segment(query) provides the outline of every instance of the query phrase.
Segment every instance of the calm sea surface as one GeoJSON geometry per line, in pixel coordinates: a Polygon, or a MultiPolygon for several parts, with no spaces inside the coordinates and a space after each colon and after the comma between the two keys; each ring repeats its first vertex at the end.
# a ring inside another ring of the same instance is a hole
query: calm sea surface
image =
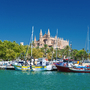
{"type": "Polygon", "coordinates": [[[90,90],[90,73],[64,73],[55,71],[51,71],[35,72],[25,72],[10,70],[0,70],[0,90],[90,90]]]}

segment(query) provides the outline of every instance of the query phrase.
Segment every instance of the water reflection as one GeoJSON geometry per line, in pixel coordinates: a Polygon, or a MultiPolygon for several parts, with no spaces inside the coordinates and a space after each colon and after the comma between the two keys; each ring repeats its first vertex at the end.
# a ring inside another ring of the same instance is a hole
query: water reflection
{"type": "Polygon", "coordinates": [[[14,73],[12,74],[17,75],[21,75],[19,74],[24,75],[22,74],[31,75],[40,74],[45,75],[49,75],[57,73],[57,71],[31,71],[33,72],[27,71],[14,71],[14,73]]]}
{"type": "Polygon", "coordinates": [[[74,73],[70,72],[66,73],[68,72],[64,72],[52,71],[32,71],[34,72],[26,71],[13,71],[14,73],[12,74],[17,75],[24,75],[22,74],[30,75],[34,75],[38,74],[45,75],[57,75],[58,73],[58,75],[71,76],[75,76],[88,75],[90,76],[90,73],[74,73]]]}
{"type": "Polygon", "coordinates": [[[89,90],[90,88],[89,86],[90,82],[89,84],[90,73],[67,73],[63,72],[51,71],[33,72],[25,71],[24,72],[20,71],[6,71],[8,70],[4,71],[6,70],[2,71],[0,80],[1,80],[0,87],[1,85],[2,90],[6,90],[8,87],[9,89],[10,90],[16,90],[16,87],[19,90],[19,89],[21,90],[25,90],[23,89],[28,90],[89,90]],[[3,89],[4,85],[7,88],[5,89],[3,89]]]}
{"type": "Polygon", "coordinates": [[[53,73],[52,71],[38,71],[34,72],[31,72],[31,74],[40,74],[45,75],[49,75],[53,73]]]}
{"type": "Polygon", "coordinates": [[[41,74],[45,75],[49,75],[54,73],[51,71],[46,71],[41,74]]]}
{"type": "Polygon", "coordinates": [[[76,76],[83,75],[90,75],[90,73],[79,73],[67,72],[56,72],[59,74],[68,75],[72,76],[73,75],[78,75],[76,76]]]}

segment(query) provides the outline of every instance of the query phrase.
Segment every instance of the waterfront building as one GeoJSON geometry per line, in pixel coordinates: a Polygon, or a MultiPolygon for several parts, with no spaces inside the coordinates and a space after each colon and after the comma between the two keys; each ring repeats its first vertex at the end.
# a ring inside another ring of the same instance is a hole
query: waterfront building
{"type": "Polygon", "coordinates": [[[44,44],[47,44],[49,48],[50,47],[53,47],[55,50],[56,46],[58,49],[64,49],[68,44],[69,46],[69,40],[63,40],[63,38],[59,38],[59,36],[57,39],[57,36],[53,37],[50,36],[50,30],[48,28],[48,33],[46,35],[46,32],[43,36],[42,32],[42,28],[40,31],[40,36],[38,41],[37,41],[35,36],[34,41],[35,46],[33,47],[39,47],[40,48],[44,47],[44,44]]]}
{"type": "Polygon", "coordinates": [[[24,45],[24,42],[20,42],[21,45],[24,45]]]}

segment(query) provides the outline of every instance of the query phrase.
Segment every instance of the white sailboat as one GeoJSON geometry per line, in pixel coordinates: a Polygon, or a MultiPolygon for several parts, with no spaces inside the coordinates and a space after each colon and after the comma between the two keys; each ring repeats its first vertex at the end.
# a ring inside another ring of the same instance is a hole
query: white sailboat
{"type": "Polygon", "coordinates": [[[33,35],[34,27],[32,27],[32,31],[31,40],[31,58],[30,65],[28,65],[26,66],[19,63],[20,64],[17,63],[13,65],[15,69],[15,70],[24,71],[39,71],[52,70],[52,66],[48,61],[47,62],[45,58],[38,59],[38,64],[36,65],[32,64],[34,65],[31,64],[32,58],[32,52],[33,44],[32,46],[33,39],[33,35]]]}
{"type": "MultiPolygon", "coordinates": [[[[33,68],[35,68],[35,66],[30,64],[31,65],[25,65],[24,61],[22,65],[22,63],[16,63],[18,62],[14,63],[13,65],[15,69],[15,70],[22,71],[33,71],[33,68]]],[[[32,31],[31,40],[32,38],[31,43],[31,58],[32,56],[32,44],[33,36],[34,26],[32,26],[32,31]]],[[[28,47],[29,49],[29,45],[30,45],[29,43],[28,47]]],[[[26,60],[25,61],[26,63],[26,60]]]]}

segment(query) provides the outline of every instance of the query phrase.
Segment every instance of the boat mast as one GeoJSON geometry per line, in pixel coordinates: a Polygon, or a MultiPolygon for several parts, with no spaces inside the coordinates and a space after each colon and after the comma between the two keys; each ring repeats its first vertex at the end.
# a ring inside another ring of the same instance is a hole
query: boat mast
{"type": "MultiPolygon", "coordinates": [[[[56,40],[56,61],[57,59],[57,38],[56,40]]],[[[58,39],[58,28],[57,30],[57,34],[56,35],[58,39]]]]}
{"type": "Polygon", "coordinates": [[[71,48],[71,52],[70,50],[71,56],[71,60],[72,58],[72,40],[70,46],[71,48]]]}
{"type": "Polygon", "coordinates": [[[88,51],[88,61],[89,59],[89,25],[88,28],[88,34],[87,32],[88,39],[87,37],[88,43],[87,49],[88,51]]]}
{"type": "Polygon", "coordinates": [[[34,26],[32,26],[32,31],[31,42],[31,58],[32,56],[32,52],[33,42],[33,38],[34,26]]]}

